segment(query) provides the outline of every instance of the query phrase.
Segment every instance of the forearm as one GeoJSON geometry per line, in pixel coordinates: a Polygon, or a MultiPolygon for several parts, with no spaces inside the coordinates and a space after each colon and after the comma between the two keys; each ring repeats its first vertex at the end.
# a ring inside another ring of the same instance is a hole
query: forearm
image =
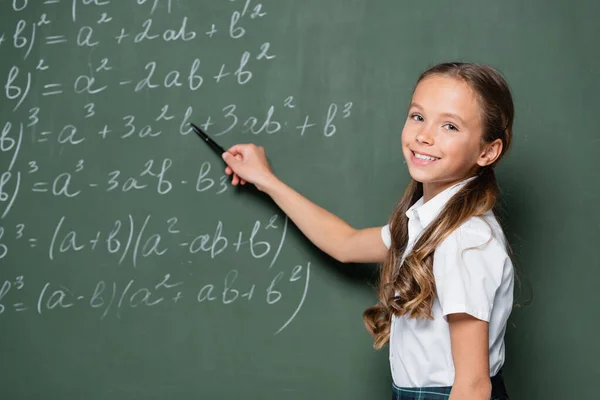
{"type": "Polygon", "coordinates": [[[268,194],[273,200],[311,242],[323,251],[339,261],[346,261],[347,252],[344,247],[349,237],[357,231],[344,221],[332,213],[317,205],[275,177],[272,177],[269,181],[262,185],[261,190],[268,194]]]}

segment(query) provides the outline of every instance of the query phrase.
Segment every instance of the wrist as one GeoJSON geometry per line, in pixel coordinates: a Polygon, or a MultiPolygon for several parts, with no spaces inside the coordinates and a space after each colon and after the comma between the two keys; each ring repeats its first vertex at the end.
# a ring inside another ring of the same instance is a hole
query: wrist
{"type": "Polygon", "coordinates": [[[271,195],[274,190],[282,183],[274,174],[270,173],[266,175],[265,174],[264,178],[254,184],[257,188],[257,189],[269,195],[271,195]]]}

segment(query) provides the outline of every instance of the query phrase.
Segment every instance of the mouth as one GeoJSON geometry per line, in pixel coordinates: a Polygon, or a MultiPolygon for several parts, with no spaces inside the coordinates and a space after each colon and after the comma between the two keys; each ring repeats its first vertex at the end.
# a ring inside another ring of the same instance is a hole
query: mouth
{"type": "Polygon", "coordinates": [[[433,163],[439,160],[441,158],[436,157],[426,154],[420,153],[410,150],[411,152],[411,160],[414,164],[423,166],[432,164],[433,163]]]}

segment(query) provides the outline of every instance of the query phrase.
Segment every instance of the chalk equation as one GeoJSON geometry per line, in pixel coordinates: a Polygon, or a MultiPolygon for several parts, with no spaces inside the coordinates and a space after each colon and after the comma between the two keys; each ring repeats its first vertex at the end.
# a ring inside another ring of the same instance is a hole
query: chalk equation
{"type": "MultiPolygon", "coordinates": [[[[102,57],[96,64],[90,63],[84,73],[76,74],[68,81],[55,81],[47,77],[54,69],[42,56],[37,60],[34,68],[12,65],[4,79],[4,94],[6,99],[14,104],[12,110],[16,111],[31,94],[52,97],[65,94],[72,94],[88,96],[100,94],[112,87],[128,87],[135,93],[161,88],[179,90],[182,86],[191,91],[198,91],[208,78],[218,83],[226,79],[233,79],[240,85],[246,85],[253,77],[252,68],[261,68],[260,63],[275,59],[276,55],[269,40],[256,47],[241,51],[235,63],[222,63],[215,71],[206,71],[201,69],[201,58],[193,57],[185,68],[169,68],[168,61],[150,60],[141,64],[135,63],[137,71],[131,71],[136,77],[123,77],[123,69],[110,61],[108,57],[102,57]]],[[[57,46],[70,46],[87,51],[108,46],[113,43],[101,43],[107,38],[119,45],[137,46],[147,41],[162,40],[165,45],[178,41],[191,42],[198,38],[197,32],[188,28],[188,16],[182,16],[178,26],[157,32],[153,27],[153,18],[146,19],[136,31],[127,31],[135,28],[119,28],[116,19],[103,10],[111,1],[72,0],[70,12],[73,24],[78,22],[78,13],[81,7],[96,7],[99,18],[91,25],[81,25],[74,38],[53,30],[54,25],[49,15],[56,15],[61,12],[43,12],[35,19],[19,18],[13,28],[0,33],[0,52],[9,50],[7,46],[22,54],[22,61],[26,61],[31,56],[33,47],[48,46],[48,52],[57,46]]],[[[264,18],[267,14],[262,4],[251,0],[246,0],[242,8],[231,11],[231,17],[226,21],[228,36],[233,39],[242,39],[248,30],[242,26],[243,21],[264,18]]],[[[13,1],[12,10],[17,17],[31,5],[26,1],[13,1]]],[[[148,14],[153,15],[158,8],[166,8],[166,13],[171,14],[172,5],[170,0],[164,3],[156,1],[148,14]]],[[[209,40],[218,32],[217,25],[213,23],[203,36],[209,40]]],[[[60,7],[60,1],[45,1],[42,6],[60,7]]],[[[147,2],[138,2],[138,6],[145,6],[147,2]]],[[[9,4],[3,6],[6,12],[9,4]]]]}
{"type": "Polygon", "coordinates": [[[199,228],[203,231],[187,232],[181,231],[179,218],[175,216],[158,222],[151,214],[137,220],[130,214],[125,218],[108,222],[100,229],[90,234],[90,229],[86,225],[85,234],[78,229],[79,221],[60,216],[55,226],[45,231],[39,228],[31,229],[22,222],[11,228],[0,226],[0,261],[8,254],[8,247],[5,243],[9,236],[14,243],[26,242],[29,249],[44,247],[48,260],[63,260],[71,253],[95,253],[100,252],[114,256],[112,260],[115,265],[121,265],[126,259],[132,267],[137,267],[140,259],[163,256],[172,251],[180,251],[179,257],[191,263],[200,259],[191,255],[207,255],[203,260],[214,260],[224,253],[232,252],[253,259],[268,259],[268,269],[274,266],[285,242],[289,219],[276,214],[266,221],[256,220],[248,226],[247,230],[232,229],[219,219],[214,226],[199,228]]]}
{"type": "Polygon", "coordinates": [[[93,310],[101,321],[111,314],[118,318],[126,318],[129,313],[140,307],[173,307],[183,304],[201,307],[205,303],[215,303],[225,306],[233,306],[237,303],[245,301],[262,305],[272,306],[283,300],[292,302],[296,305],[274,333],[278,334],[290,324],[303,306],[308,291],[310,279],[310,261],[305,264],[295,265],[285,271],[272,272],[260,282],[243,284],[239,282],[242,272],[238,269],[230,269],[220,280],[207,282],[201,278],[191,280],[173,277],[169,272],[151,284],[140,282],[134,278],[116,281],[104,280],[82,284],[81,287],[68,287],[60,282],[50,281],[30,289],[27,283],[28,279],[21,275],[9,280],[0,281],[0,322],[6,313],[35,313],[39,315],[56,312],[68,312],[69,309],[83,307],[93,310]]]}
{"type": "Polygon", "coordinates": [[[287,242],[290,222],[284,213],[238,211],[246,217],[233,219],[221,205],[235,189],[224,171],[224,163],[199,144],[191,164],[177,157],[192,138],[191,121],[199,126],[223,145],[264,140],[277,144],[300,140],[333,144],[344,137],[358,111],[351,96],[323,90],[323,80],[298,75],[302,69],[298,60],[288,58],[310,53],[310,48],[289,51],[272,26],[281,23],[277,4],[251,0],[174,1],[170,0],[10,0],[0,3],[0,177],[0,321],[17,321],[20,317],[72,312],[84,309],[101,319],[126,318],[142,308],[207,308],[209,304],[229,307],[255,305],[257,312],[277,312],[275,335],[287,328],[301,310],[309,291],[311,262],[296,254],[287,242]],[[213,205],[190,211],[177,209],[183,197],[213,205]],[[93,277],[70,274],[82,260],[88,270],[102,273],[93,277]],[[146,208],[137,210],[134,198],[143,197],[146,208]],[[83,206],[90,198],[107,208],[83,206]]]}

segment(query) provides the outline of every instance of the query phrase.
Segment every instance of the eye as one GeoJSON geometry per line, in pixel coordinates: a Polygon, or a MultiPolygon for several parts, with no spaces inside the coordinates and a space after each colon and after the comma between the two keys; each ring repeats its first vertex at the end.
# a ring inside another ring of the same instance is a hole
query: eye
{"type": "Polygon", "coordinates": [[[415,113],[410,115],[410,118],[416,121],[423,122],[424,120],[422,116],[418,114],[415,113]]]}
{"type": "Polygon", "coordinates": [[[442,126],[444,127],[448,130],[454,131],[458,131],[458,128],[454,125],[449,123],[442,126]]]}

